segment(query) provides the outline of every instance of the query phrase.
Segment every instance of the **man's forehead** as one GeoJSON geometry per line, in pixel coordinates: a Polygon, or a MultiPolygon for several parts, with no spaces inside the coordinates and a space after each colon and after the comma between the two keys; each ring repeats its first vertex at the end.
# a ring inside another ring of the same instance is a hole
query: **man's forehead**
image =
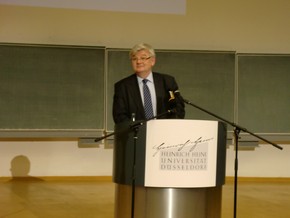
{"type": "Polygon", "coordinates": [[[145,49],[143,49],[138,51],[134,54],[133,55],[133,56],[140,55],[146,54],[144,55],[149,54],[149,51],[145,49]]]}

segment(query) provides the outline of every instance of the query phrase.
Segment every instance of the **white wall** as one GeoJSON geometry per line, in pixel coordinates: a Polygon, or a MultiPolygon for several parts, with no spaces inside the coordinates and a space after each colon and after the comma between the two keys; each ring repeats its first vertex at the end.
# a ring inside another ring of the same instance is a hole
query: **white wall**
{"type": "MultiPolygon", "coordinates": [[[[129,48],[136,43],[143,41],[150,43],[156,48],[161,49],[225,50],[240,52],[290,53],[290,30],[289,26],[290,14],[290,0],[271,0],[267,1],[259,0],[222,0],[218,1],[204,0],[188,0],[186,14],[179,15],[140,13],[110,12],[90,10],[62,9],[34,7],[27,7],[0,5],[0,42],[19,43],[52,44],[103,46],[122,48],[129,48]]],[[[112,169],[112,149],[106,150],[102,148],[77,148],[77,142],[71,141],[35,141],[31,142],[25,141],[0,141],[0,176],[10,176],[10,162],[16,155],[24,155],[28,157],[31,165],[30,176],[80,176],[111,175],[112,169]]],[[[246,151],[240,152],[239,165],[239,176],[249,176],[290,177],[289,167],[290,145],[283,145],[283,152],[267,145],[263,145],[255,151],[246,151]]],[[[233,175],[234,161],[234,153],[232,147],[228,149],[227,162],[227,175],[233,175]]]]}
{"type": "MultiPolygon", "coordinates": [[[[51,142],[35,141],[27,141],[23,142],[15,141],[2,141],[0,144],[0,177],[11,177],[11,161],[16,157],[22,155],[28,158],[30,166],[29,175],[37,177],[38,176],[112,176],[113,149],[99,148],[78,148],[77,142],[55,141],[51,142]]],[[[290,177],[290,145],[282,145],[283,149],[282,151],[270,145],[263,144],[254,151],[239,151],[238,156],[239,166],[238,175],[241,177],[290,177]]],[[[232,145],[227,150],[227,155],[226,176],[234,176],[234,166],[235,152],[232,145]]],[[[21,161],[17,164],[22,164],[21,161]]]]}
{"type": "MultiPolygon", "coordinates": [[[[29,175],[32,176],[111,176],[112,172],[112,149],[96,148],[78,148],[78,143],[73,141],[25,141],[21,142],[17,141],[2,141],[0,144],[0,177],[8,177],[12,176],[11,169],[12,160],[16,157],[22,155],[28,159],[30,166],[29,175]]],[[[27,164],[22,159],[18,160],[16,168],[21,170],[21,164],[27,164]]]]}
{"type": "Polygon", "coordinates": [[[150,43],[156,48],[207,50],[231,50],[241,52],[290,53],[290,30],[289,26],[290,14],[290,0],[271,0],[267,1],[259,0],[221,0],[217,1],[207,0],[187,0],[186,15],[113,12],[86,10],[60,9],[33,7],[0,6],[0,42],[12,42],[80,45],[95,45],[121,48],[126,47],[130,48],[136,43],[142,41],[150,43]]]}
{"type": "MultiPolygon", "coordinates": [[[[238,151],[238,176],[245,177],[290,177],[290,169],[289,171],[290,163],[290,157],[289,159],[290,151],[290,146],[285,144],[280,146],[284,147],[282,151],[270,145],[266,144],[262,144],[253,151],[238,151]]],[[[234,176],[234,171],[235,151],[233,146],[229,146],[231,147],[227,151],[227,155],[226,176],[234,176]]]]}

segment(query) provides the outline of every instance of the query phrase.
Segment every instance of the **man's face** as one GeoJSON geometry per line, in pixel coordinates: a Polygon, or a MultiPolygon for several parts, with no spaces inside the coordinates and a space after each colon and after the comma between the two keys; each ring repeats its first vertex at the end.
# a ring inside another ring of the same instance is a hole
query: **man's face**
{"type": "Polygon", "coordinates": [[[143,78],[147,77],[150,72],[152,71],[152,67],[154,66],[155,62],[155,57],[150,56],[150,53],[146,50],[140,50],[132,57],[131,58],[132,66],[135,73],[139,76],[143,78]]]}

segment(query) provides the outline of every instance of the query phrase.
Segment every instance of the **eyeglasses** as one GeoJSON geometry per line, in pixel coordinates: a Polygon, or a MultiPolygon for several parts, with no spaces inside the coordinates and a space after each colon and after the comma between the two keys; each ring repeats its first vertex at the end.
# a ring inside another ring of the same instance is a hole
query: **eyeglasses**
{"type": "Polygon", "coordinates": [[[143,62],[144,62],[150,59],[152,57],[150,56],[148,57],[141,57],[139,58],[135,57],[131,58],[132,61],[137,62],[139,60],[143,62]]]}

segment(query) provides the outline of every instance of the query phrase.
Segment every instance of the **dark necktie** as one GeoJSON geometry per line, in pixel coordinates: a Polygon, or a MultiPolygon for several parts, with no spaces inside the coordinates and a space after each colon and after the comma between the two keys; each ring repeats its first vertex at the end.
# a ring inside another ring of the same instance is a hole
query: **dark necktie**
{"type": "Polygon", "coordinates": [[[153,108],[152,103],[150,91],[146,83],[149,81],[146,79],[145,79],[141,82],[143,82],[143,86],[144,102],[144,107],[146,119],[149,119],[153,117],[154,116],[153,112],[153,108]]]}

